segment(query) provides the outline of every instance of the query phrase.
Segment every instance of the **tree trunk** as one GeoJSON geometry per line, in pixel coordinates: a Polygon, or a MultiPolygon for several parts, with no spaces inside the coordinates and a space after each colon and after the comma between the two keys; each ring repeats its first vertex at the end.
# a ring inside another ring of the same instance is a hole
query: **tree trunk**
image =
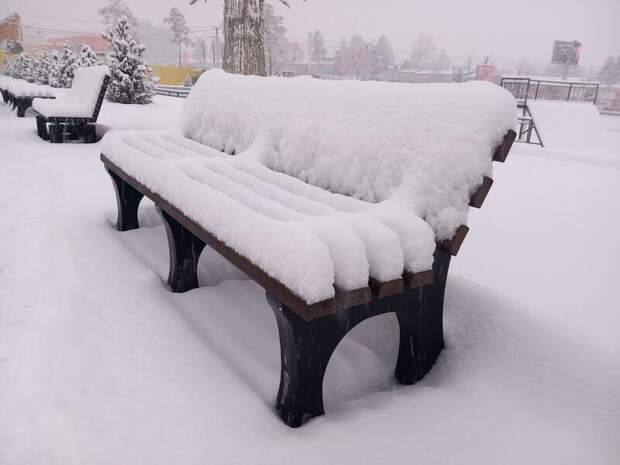
{"type": "Polygon", "coordinates": [[[224,0],[224,31],[225,41],[224,46],[223,67],[226,72],[240,74],[266,76],[265,62],[264,41],[263,6],[265,0],[224,0]]]}

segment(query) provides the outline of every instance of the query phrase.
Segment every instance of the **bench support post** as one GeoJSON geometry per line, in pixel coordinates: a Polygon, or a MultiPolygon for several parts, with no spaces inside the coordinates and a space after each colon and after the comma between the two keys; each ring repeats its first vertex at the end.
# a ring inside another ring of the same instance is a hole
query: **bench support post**
{"type": "Polygon", "coordinates": [[[410,385],[423,378],[433,365],[444,346],[443,329],[443,310],[445,287],[451,257],[449,253],[438,249],[435,254],[435,259],[433,267],[434,279],[433,285],[420,288],[417,297],[418,305],[411,305],[403,311],[396,311],[400,329],[399,351],[395,373],[396,378],[401,384],[410,385]]]}
{"type": "Polygon", "coordinates": [[[111,170],[107,168],[106,169],[112,180],[117,198],[117,209],[118,209],[116,226],[119,231],[127,231],[139,228],[138,215],[138,209],[140,202],[144,195],[126,182],[119,176],[111,170]]]}
{"type": "Polygon", "coordinates": [[[205,246],[205,243],[194,235],[164,210],[158,209],[163,220],[165,227],[168,241],[170,256],[170,266],[168,278],[168,282],[173,292],[178,293],[185,292],[195,288],[199,287],[197,272],[198,261],[201,253],[205,246]]]}
{"type": "Polygon", "coordinates": [[[267,300],[274,311],[278,327],[281,353],[281,372],[280,383],[275,409],[289,427],[299,427],[311,418],[324,414],[323,394],[322,387],[325,374],[330,358],[340,342],[353,327],[371,317],[392,312],[396,314],[400,333],[399,351],[395,374],[397,380],[403,384],[410,385],[423,378],[432,367],[444,346],[443,331],[443,307],[444,293],[450,258],[450,254],[437,250],[433,269],[435,278],[434,284],[384,298],[374,297],[371,303],[340,310],[333,314],[309,321],[303,319],[273,296],[267,292],[267,300]]]}
{"type": "Polygon", "coordinates": [[[36,119],[37,129],[37,133],[40,138],[44,140],[49,140],[49,134],[47,128],[47,124],[45,118],[41,116],[37,116],[36,119]]]}
{"type": "Polygon", "coordinates": [[[49,141],[52,143],[63,143],[64,139],[64,128],[62,124],[57,122],[52,122],[49,126],[49,141]]]}

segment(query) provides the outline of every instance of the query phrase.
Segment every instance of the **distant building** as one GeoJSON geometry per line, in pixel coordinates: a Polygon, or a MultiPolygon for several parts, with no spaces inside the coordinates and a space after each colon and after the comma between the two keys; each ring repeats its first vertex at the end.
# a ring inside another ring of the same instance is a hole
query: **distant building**
{"type": "Polygon", "coordinates": [[[98,58],[103,59],[108,50],[108,43],[101,35],[77,35],[75,36],[57,37],[48,39],[44,47],[47,49],[55,49],[59,50],[63,48],[65,44],[69,44],[74,53],[79,53],[84,45],[88,45],[98,58]]]}

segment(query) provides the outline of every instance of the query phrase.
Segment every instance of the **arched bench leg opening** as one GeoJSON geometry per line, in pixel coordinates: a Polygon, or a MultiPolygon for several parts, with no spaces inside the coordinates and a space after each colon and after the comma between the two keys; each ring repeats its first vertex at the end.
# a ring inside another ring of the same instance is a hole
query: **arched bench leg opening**
{"type": "Polygon", "coordinates": [[[205,243],[188,230],[165,211],[158,209],[165,226],[168,241],[170,256],[170,265],[168,279],[168,283],[172,291],[176,293],[186,292],[199,286],[197,274],[197,268],[200,255],[205,246],[205,243]]]}
{"type": "Polygon", "coordinates": [[[281,355],[281,371],[280,384],[276,402],[276,411],[289,427],[298,427],[314,417],[324,415],[323,390],[323,381],[330,358],[338,345],[348,332],[360,323],[372,317],[393,312],[398,318],[400,333],[399,351],[395,374],[398,381],[404,384],[411,384],[423,378],[432,367],[444,346],[443,331],[443,299],[450,258],[450,254],[437,250],[433,269],[435,277],[434,284],[385,298],[373,298],[371,303],[340,310],[335,313],[309,321],[303,319],[272,295],[267,292],[267,299],[274,312],[278,327],[281,355]]]}
{"type": "Polygon", "coordinates": [[[113,182],[117,200],[117,219],[116,226],[119,231],[126,231],[139,228],[138,217],[138,209],[140,202],[144,195],[131,186],[115,173],[111,170],[106,168],[113,182]]]}

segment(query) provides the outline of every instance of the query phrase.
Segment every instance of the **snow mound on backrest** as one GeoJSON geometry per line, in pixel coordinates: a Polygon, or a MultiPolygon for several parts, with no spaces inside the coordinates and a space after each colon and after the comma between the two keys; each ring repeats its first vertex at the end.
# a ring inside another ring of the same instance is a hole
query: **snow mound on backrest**
{"type": "Polygon", "coordinates": [[[63,101],[78,103],[84,106],[85,111],[92,115],[94,111],[105,76],[110,74],[109,67],[103,66],[84,67],[80,67],[76,73],[70,90],[63,101]]]}
{"type": "Polygon", "coordinates": [[[516,126],[516,102],[509,92],[485,81],[457,84],[407,84],[349,81],[324,81],[308,77],[292,78],[267,78],[232,75],[219,71],[204,72],[184,105],[182,129],[185,136],[227,153],[242,154],[253,145],[252,155],[269,167],[325,189],[371,202],[405,202],[409,208],[429,222],[440,239],[449,237],[459,225],[465,223],[470,195],[480,183],[483,175],[490,173],[492,153],[508,130],[516,126]]]}

